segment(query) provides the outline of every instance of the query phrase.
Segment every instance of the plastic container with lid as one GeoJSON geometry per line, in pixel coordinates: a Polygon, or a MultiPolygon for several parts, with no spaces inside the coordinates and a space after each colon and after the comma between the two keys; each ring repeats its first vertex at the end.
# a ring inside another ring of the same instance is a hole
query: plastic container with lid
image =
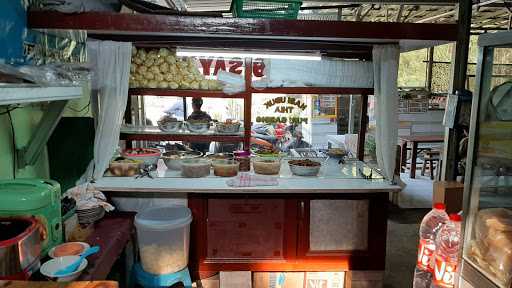
{"type": "Polygon", "coordinates": [[[251,153],[249,151],[239,150],[240,151],[235,151],[234,154],[235,160],[239,162],[240,163],[239,167],[239,171],[245,172],[250,170],[251,163],[250,158],[251,153]]]}
{"type": "Polygon", "coordinates": [[[190,229],[190,224],[192,220],[192,215],[191,210],[186,207],[176,206],[162,207],[150,208],[136,215],[135,220],[135,224],[137,232],[141,263],[144,270],[149,273],[159,275],[173,273],[183,269],[187,266],[188,260],[190,229]]]}

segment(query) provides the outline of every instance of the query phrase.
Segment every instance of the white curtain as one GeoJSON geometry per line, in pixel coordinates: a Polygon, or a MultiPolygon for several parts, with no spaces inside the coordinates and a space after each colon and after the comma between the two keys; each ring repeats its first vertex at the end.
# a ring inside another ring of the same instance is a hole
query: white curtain
{"type": "Polygon", "coordinates": [[[396,148],[398,137],[398,100],[397,81],[400,50],[398,45],[375,45],[373,49],[374,90],[375,101],[376,133],[375,137],[376,143],[376,151],[378,164],[384,173],[387,179],[394,180],[395,159],[396,155],[396,148]]]}
{"type": "Polygon", "coordinates": [[[78,183],[87,182],[94,179],[98,179],[102,177],[109,164],[110,160],[118,146],[120,128],[126,107],[128,95],[128,87],[131,59],[131,53],[132,47],[131,43],[107,41],[87,41],[87,55],[93,72],[92,89],[93,98],[96,93],[98,98],[99,110],[97,117],[97,125],[95,134],[94,149],[94,158],[89,165],[86,171],[82,176],[78,183]]]}
{"type": "Polygon", "coordinates": [[[265,75],[266,77],[264,81],[255,81],[252,86],[259,87],[295,87],[300,86],[331,87],[346,87],[369,88],[373,87],[372,70],[372,64],[368,61],[327,60],[315,61],[297,60],[267,59],[265,62],[265,75]]]}

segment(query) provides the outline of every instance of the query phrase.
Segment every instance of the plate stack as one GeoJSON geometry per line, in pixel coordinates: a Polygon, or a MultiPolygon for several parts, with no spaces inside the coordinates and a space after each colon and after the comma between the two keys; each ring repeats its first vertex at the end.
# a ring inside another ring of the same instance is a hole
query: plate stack
{"type": "Polygon", "coordinates": [[[80,210],[76,210],[76,211],[78,218],[78,222],[81,224],[86,225],[91,224],[99,220],[104,217],[105,211],[103,207],[99,206],[98,207],[87,209],[80,210]]]}

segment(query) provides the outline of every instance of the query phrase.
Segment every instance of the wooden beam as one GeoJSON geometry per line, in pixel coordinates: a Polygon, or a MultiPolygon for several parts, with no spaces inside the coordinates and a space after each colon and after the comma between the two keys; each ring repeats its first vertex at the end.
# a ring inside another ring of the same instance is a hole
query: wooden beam
{"type": "Polygon", "coordinates": [[[159,35],[197,37],[215,37],[227,39],[281,39],[335,41],[346,42],[381,42],[387,40],[395,41],[404,39],[425,40],[437,40],[454,41],[456,37],[456,25],[452,24],[381,23],[367,22],[286,20],[230,18],[193,17],[158,15],[131,14],[96,12],[90,12],[75,14],[68,14],[46,11],[29,11],[28,16],[28,27],[34,29],[62,29],[85,30],[93,34],[134,35],[154,36],[159,35]]]}

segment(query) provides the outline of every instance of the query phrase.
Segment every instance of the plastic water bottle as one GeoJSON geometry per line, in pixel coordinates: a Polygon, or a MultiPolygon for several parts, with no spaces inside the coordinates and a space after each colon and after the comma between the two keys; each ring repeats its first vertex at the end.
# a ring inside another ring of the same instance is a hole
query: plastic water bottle
{"type": "Polygon", "coordinates": [[[445,211],[445,205],[442,203],[435,203],[432,209],[423,219],[420,226],[419,235],[420,241],[419,241],[417,262],[414,275],[413,288],[430,288],[432,280],[432,272],[433,270],[432,259],[436,246],[435,241],[437,233],[440,229],[448,220],[448,216],[445,211]]]}
{"type": "Polygon", "coordinates": [[[436,248],[433,259],[434,265],[432,287],[437,288],[451,288],[455,287],[456,272],[459,267],[459,252],[462,245],[461,226],[461,216],[457,214],[450,214],[448,222],[440,230],[436,238],[436,248]]]}

